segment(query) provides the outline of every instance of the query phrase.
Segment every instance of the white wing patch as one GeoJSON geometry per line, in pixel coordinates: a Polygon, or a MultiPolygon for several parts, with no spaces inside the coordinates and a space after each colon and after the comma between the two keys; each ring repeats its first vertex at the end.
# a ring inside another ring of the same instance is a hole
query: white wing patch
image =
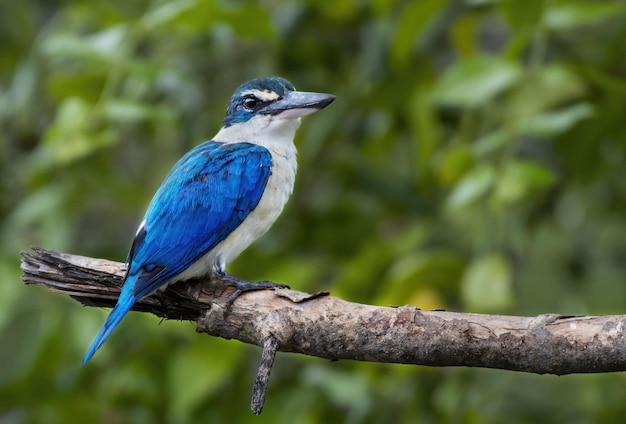
{"type": "Polygon", "coordinates": [[[144,219],[141,223],[136,232],[135,237],[138,236],[142,229],[144,229],[144,228],[146,224],[146,220],[144,219]]]}

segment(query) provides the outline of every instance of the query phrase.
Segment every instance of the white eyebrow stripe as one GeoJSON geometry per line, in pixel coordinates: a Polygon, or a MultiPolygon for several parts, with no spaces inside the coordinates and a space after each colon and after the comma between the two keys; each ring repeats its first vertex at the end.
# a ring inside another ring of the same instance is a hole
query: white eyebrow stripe
{"type": "Polygon", "coordinates": [[[272,91],[266,90],[251,89],[243,92],[240,94],[243,96],[251,94],[263,101],[274,101],[279,99],[280,95],[272,91]]]}

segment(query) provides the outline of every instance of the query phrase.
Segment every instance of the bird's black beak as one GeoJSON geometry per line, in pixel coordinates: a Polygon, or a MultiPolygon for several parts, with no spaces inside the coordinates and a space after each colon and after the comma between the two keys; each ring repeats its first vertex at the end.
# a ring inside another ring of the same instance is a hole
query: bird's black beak
{"type": "Polygon", "coordinates": [[[291,91],[287,91],[282,97],[259,111],[259,113],[272,115],[275,119],[289,119],[304,116],[315,112],[322,109],[330,104],[335,99],[334,95],[319,93],[291,91]]]}

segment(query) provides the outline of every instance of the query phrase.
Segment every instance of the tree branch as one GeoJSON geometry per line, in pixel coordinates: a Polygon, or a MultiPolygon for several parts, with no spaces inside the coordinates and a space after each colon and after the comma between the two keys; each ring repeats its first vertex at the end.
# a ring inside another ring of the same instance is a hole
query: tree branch
{"type": "MultiPolygon", "coordinates": [[[[324,293],[310,294],[289,290],[263,290],[244,293],[226,310],[226,299],[233,289],[219,280],[182,282],[138,302],[134,310],[149,312],[163,318],[196,321],[198,332],[266,347],[263,364],[266,374],[256,377],[264,391],[275,351],[294,352],[334,360],[341,359],[436,366],[463,366],[493,368],[544,374],[558,374],[612,372],[626,370],[626,316],[576,316],[543,315],[535,317],[522,317],[421,310],[413,306],[381,307],[348,302],[324,293]]],[[[123,278],[125,265],[107,260],[82,257],[35,248],[35,253],[22,253],[23,282],[42,285],[55,292],[69,295],[85,305],[110,307],[115,304],[123,278]]]]}

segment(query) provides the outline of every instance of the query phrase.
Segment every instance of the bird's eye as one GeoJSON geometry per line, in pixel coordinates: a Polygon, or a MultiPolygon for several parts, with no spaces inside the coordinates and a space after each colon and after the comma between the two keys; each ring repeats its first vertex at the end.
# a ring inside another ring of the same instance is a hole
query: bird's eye
{"type": "Polygon", "coordinates": [[[251,111],[257,106],[258,102],[258,100],[254,97],[250,96],[243,99],[243,105],[246,110],[251,111]]]}

